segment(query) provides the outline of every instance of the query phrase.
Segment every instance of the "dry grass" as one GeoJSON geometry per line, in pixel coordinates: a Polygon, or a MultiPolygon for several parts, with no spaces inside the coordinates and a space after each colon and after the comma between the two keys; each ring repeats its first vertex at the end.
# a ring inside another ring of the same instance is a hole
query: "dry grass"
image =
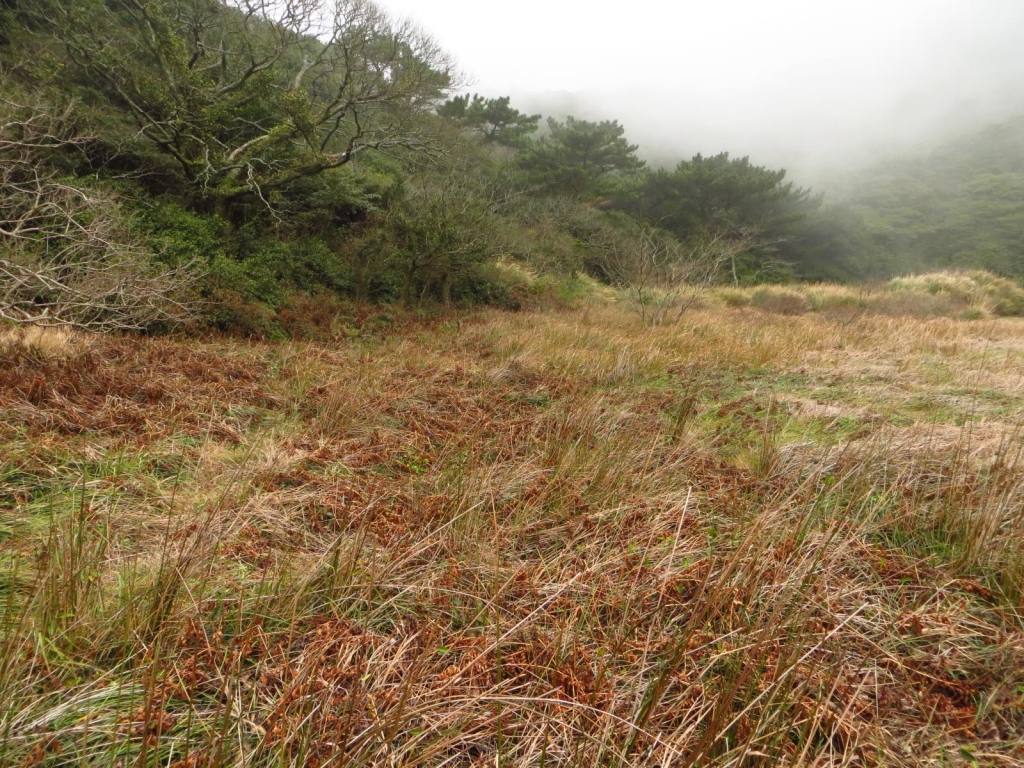
{"type": "Polygon", "coordinates": [[[0,345],[3,637],[0,646],[0,764],[61,766],[552,765],[1024,765],[1024,486],[1020,426],[1024,410],[1024,344],[1021,321],[767,313],[755,307],[699,309],[674,328],[645,328],[622,308],[593,302],[575,312],[474,315],[432,320],[397,319],[383,331],[329,344],[87,339],[44,355],[23,342],[0,345]]]}
{"type": "Polygon", "coordinates": [[[968,271],[933,273],[893,280],[890,284],[891,290],[901,293],[927,293],[933,296],[944,296],[953,301],[959,301],[995,316],[1024,316],[1024,288],[1018,283],[981,270],[968,271]]]}
{"type": "Polygon", "coordinates": [[[970,320],[997,317],[1024,317],[1024,288],[1018,283],[981,270],[930,273],[894,279],[886,283],[867,286],[856,286],[833,284],[801,284],[744,288],[723,287],[713,291],[710,298],[719,305],[734,308],[752,306],[770,313],[795,315],[810,312],[820,312],[839,318],[851,318],[864,313],[906,317],[956,317],[970,320]]]}
{"type": "Polygon", "coordinates": [[[0,349],[7,350],[14,348],[20,348],[32,351],[38,355],[51,358],[68,357],[80,351],[89,344],[90,339],[88,335],[63,327],[30,326],[0,328],[0,349]]]}

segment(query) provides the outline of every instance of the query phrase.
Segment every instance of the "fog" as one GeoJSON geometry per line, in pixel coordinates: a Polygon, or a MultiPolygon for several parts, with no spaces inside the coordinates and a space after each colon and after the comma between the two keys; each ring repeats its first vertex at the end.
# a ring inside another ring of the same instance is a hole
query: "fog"
{"type": "Polygon", "coordinates": [[[489,96],[512,95],[514,106],[549,115],[618,119],[646,158],[657,164],[694,154],[727,151],[770,165],[787,167],[806,180],[834,166],[859,164],[877,156],[1024,111],[1024,0],[742,0],[591,2],[540,0],[485,4],[468,0],[382,0],[383,8],[418,22],[455,56],[472,90],[489,96]]]}

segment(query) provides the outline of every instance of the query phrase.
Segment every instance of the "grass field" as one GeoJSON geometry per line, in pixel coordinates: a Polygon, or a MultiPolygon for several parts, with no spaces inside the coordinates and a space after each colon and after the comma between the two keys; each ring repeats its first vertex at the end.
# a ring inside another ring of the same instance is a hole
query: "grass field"
{"type": "Polygon", "coordinates": [[[92,337],[50,331],[6,332],[0,350],[0,766],[519,766],[1024,765],[1024,319],[909,316],[849,310],[792,314],[719,302],[688,313],[678,326],[651,328],[604,299],[566,311],[421,318],[356,308],[332,341],[276,343],[92,337]]]}

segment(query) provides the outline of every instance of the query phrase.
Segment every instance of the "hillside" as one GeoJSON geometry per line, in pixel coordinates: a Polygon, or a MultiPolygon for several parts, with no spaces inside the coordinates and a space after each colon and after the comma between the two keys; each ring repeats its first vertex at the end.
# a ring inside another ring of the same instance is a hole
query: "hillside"
{"type": "Polygon", "coordinates": [[[288,336],[294,318],[313,306],[336,307],[348,300],[415,307],[492,305],[513,308],[536,304],[499,263],[546,275],[554,294],[583,275],[618,290],[671,285],[869,279],[943,266],[982,267],[1009,276],[1021,277],[1021,120],[924,157],[877,167],[863,176],[846,207],[822,206],[821,194],[793,183],[784,171],[724,152],[651,169],[619,120],[526,115],[507,99],[465,94],[451,56],[419,29],[362,0],[343,0],[330,14],[317,3],[288,5],[290,15],[279,17],[273,2],[195,4],[189,0],[95,4],[77,0],[11,0],[0,12],[0,201],[5,239],[0,258],[0,316],[4,321],[154,332],[178,328],[272,338],[288,336]]]}
{"type": "Polygon", "coordinates": [[[1024,275],[1024,116],[948,142],[928,152],[887,159],[854,176],[841,196],[858,216],[869,235],[875,261],[887,272],[908,272],[950,267],[986,269],[1021,279],[1024,275]]]}

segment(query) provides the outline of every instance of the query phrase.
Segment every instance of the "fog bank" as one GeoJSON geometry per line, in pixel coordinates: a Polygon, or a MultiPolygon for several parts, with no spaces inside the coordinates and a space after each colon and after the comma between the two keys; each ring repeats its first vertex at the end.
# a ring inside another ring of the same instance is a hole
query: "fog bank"
{"type": "Polygon", "coordinates": [[[628,3],[523,0],[517,4],[488,6],[467,0],[384,0],[383,7],[419,22],[458,59],[474,90],[487,95],[511,95],[516,106],[547,114],[618,119],[649,160],[664,162],[698,152],[748,154],[761,163],[789,167],[799,176],[813,176],[818,167],[863,162],[867,157],[1024,112],[1024,4],[1018,0],[875,0],[828,2],[801,0],[733,0],[665,3],[643,0],[628,3]]]}

